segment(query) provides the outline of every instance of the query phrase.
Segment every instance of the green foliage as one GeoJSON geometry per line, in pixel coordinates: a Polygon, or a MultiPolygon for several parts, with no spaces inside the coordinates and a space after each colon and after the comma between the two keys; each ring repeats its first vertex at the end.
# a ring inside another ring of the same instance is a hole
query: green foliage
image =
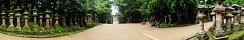
{"type": "Polygon", "coordinates": [[[7,31],[14,31],[14,25],[9,25],[9,28],[8,26],[7,31]]]}
{"type": "Polygon", "coordinates": [[[225,0],[224,4],[227,6],[230,6],[232,4],[238,4],[244,6],[243,3],[244,5],[244,0],[225,0]]]}
{"type": "Polygon", "coordinates": [[[116,0],[116,2],[119,7],[120,14],[119,17],[120,23],[121,21],[128,22],[138,22],[151,20],[155,20],[155,22],[164,22],[168,24],[188,24],[195,23],[197,11],[196,7],[198,4],[199,0],[125,0],[127,1],[120,0],[116,0]],[[189,20],[190,19],[192,20],[189,20]]]}
{"type": "Polygon", "coordinates": [[[244,31],[237,31],[239,32],[235,32],[232,34],[228,35],[228,40],[233,40],[244,35],[244,31]]]}
{"type": "Polygon", "coordinates": [[[39,25],[34,24],[33,26],[32,24],[32,31],[37,32],[41,30],[39,29],[41,29],[39,25]]]}
{"type": "Polygon", "coordinates": [[[22,32],[26,33],[31,32],[30,27],[27,25],[26,24],[23,28],[22,32]]]}
{"type": "Polygon", "coordinates": [[[86,21],[86,25],[87,23],[86,28],[91,28],[97,25],[94,21],[86,21]]]}
{"type": "Polygon", "coordinates": [[[61,33],[62,32],[62,28],[58,23],[56,24],[55,24],[54,28],[55,26],[55,30],[57,33],[61,33]]]}
{"type": "Polygon", "coordinates": [[[21,31],[21,27],[20,26],[16,26],[15,29],[17,31],[21,31]]]}
{"type": "Polygon", "coordinates": [[[1,26],[3,31],[7,31],[7,25],[6,24],[2,24],[1,26]]]}
{"type": "Polygon", "coordinates": [[[166,23],[159,23],[158,26],[160,28],[164,28],[171,27],[171,25],[166,23]]]}

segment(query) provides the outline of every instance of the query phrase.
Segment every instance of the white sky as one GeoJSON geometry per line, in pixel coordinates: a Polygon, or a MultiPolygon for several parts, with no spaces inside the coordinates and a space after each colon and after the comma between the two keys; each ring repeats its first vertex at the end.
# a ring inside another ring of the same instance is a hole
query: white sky
{"type": "MultiPolygon", "coordinates": [[[[115,4],[111,4],[112,13],[111,11],[112,15],[116,15],[119,11],[118,10],[118,6],[115,6],[115,4]]],[[[112,2],[114,0],[108,0],[112,2]]]]}

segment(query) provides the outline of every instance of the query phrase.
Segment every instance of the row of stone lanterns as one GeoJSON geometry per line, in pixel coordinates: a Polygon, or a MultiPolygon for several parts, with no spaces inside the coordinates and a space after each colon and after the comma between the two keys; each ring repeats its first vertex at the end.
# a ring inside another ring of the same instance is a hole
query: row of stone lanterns
{"type": "MultiPolygon", "coordinates": [[[[234,4],[229,7],[224,7],[223,5],[223,1],[225,0],[214,0],[215,2],[215,8],[212,10],[213,12],[209,14],[213,15],[213,20],[212,18],[213,22],[213,26],[212,27],[214,28],[213,32],[214,30],[214,35],[213,35],[215,39],[227,38],[226,37],[225,35],[227,34],[224,32],[228,32],[238,29],[238,30],[241,28],[237,27],[234,27],[231,25],[237,25],[244,24],[244,8],[241,8],[239,5],[235,4],[234,4]],[[242,21],[239,21],[239,17],[241,17],[240,20],[242,21]],[[224,22],[225,20],[225,24],[224,22]],[[231,28],[233,27],[233,29],[231,28]],[[224,29],[225,28],[227,29],[224,29]],[[221,38],[218,38],[219,37],[221,38]]],[[[203,1],[200,1],[201,6],[200,4],[198,7],[198,13],[197,18],[198,18],[201,29],[200,28],[198,35],[199,33],[198,37],[201,39],[199,40],[205,40],[204,36],[206,32],[204,32],[204,21],[205,17],[204,19],[205,15],[204,14],[206,10],[206,8],[203,4],[203,1]]]]}
{"type": "MultiPolygon", "coordinates": [[[[27,15],[30,15],[28,11],[26,9],[25,11],[22,15],[20,12],[21,10],[18,6],[17,9],[13,9],[15,10],[15,13],[13,13],[13,11],[12,10],[9,14],[9,21],[10,25],[6,27],[2,27],[8,25],[6,24],[6,20],[7,16],[5,12],[3,12],[1,13],[2,17],[1,16],[2,20],[2,26],[0,27],[1,29],[5,28],[9,29],[6,31],[15,30],[16,29],[18,31],[25,30],[23,29],[30,31],[30,28],[28,24],[29,24],[28,19],[31,18],[27,15]],[[23,16],[24,20],[24,25],[25,26],[21,27],[21,18],[20,20],[21,16],[23,16]],[[13,20],[14,22],[14,15],[15,15],[17,24],[15,27],[13,20]],[[29,29],[24,29],[27,28],[29,29]]],[[[38,14],[40,18],[39,19],[39,25],[41,26],[43,26],[43,19],[44,19],[43,15],[44,17],[43,13],[37,13],[37,10],[35,6],[33,10],[33,15],[32,15],[34,19],[34,24],[31,25],[38,25],[37,22],[37,20],[38,14]]],[[[52,13],[52,11],[46,10],[45,13],[45,20],[46,18],[45,28],[42,27],[41,29],[44,30],[52,31],[53,30],[51,26],[49,25],[51,24],[50,21],[50,13],[52,13]]],[[[58,17],[58,14],[55,14],[55,19],[57,23],[58,21],[56,20],[60,19],[58,17]]]]}

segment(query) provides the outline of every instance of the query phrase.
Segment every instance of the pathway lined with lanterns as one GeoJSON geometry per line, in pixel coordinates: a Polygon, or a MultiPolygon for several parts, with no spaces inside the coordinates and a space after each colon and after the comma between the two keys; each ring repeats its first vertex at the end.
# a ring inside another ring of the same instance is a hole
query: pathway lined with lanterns
{"type": "MultiPolygon", "coordinates": [[[[160,28],[150,27],[147,25],[142,25],[138,23],[130,23],[128,24],[103,24],[90,29],[86,30],[82,32],[78,33],[68,36],[57,37],[51,38],[26,38],[11,36],[3,34],[0,34],[0,40],[183,40],[190,37],[195,35],[197,33],[198,29],[200,26],[198,24],[189,26],[180,27],[164,28],[160,28]]],[[[208,29],[211,25],[212,24],[210,21],[209,23],[205,23],[205,29],[208,29]]]]}

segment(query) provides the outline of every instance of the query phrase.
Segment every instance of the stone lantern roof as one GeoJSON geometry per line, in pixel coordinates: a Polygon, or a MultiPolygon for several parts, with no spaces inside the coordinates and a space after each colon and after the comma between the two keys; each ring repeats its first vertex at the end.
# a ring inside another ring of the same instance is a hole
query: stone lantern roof
{"type": "Polygon", "coordinates": [[[46,11],[44,12],[46,13],[51,13],[53,12],[48,10],[46,11]]]}
{"type": "Polygon", "coordinates": [[[225,11],[225,7],[221,6],[217,6],[212,10],[215,12],[221,12],[225,11]]]}
{"type": "Polygon", "coordinates": [[[55,19],[60,19],[57,17],[61,16],[56,13],[54,16],[55,16],[55,19]]]}
{"type": "Polygon", "coordinates": [[[241,8],[241,15],[244,16],[244,8],[241,8]]]}
{"type": "Polygon", "coordinates": [[[203,5],[199,5],[198,8],[199,9],[205,9],[208,8],[203,5]]]}
{"type": "Polygon", "coordinates": [[[235,8],[229,7],[226,8],[226,9],[228,13],[229,14],[224,15],[226,16],[224,17],[231,18],[235,15],[232,15],[232,13],[234,9],[235,8]]]}
{"type": "Polygon", "coordinates": [[[24,13],[22,14],[27,15],[29,14],[26,9],[24,13]]]}
{"type": "Polygon", "coordinates": [[[4,10],[1,14],[4,15],[6,14],[4,10]]]}
{"type": "Polygon", "coordinates": [[[232,4],[234,5],[230,5],[234,8],[236,8],[237,6],[237,8],[241,6],[237,4],[232,4]]]}

